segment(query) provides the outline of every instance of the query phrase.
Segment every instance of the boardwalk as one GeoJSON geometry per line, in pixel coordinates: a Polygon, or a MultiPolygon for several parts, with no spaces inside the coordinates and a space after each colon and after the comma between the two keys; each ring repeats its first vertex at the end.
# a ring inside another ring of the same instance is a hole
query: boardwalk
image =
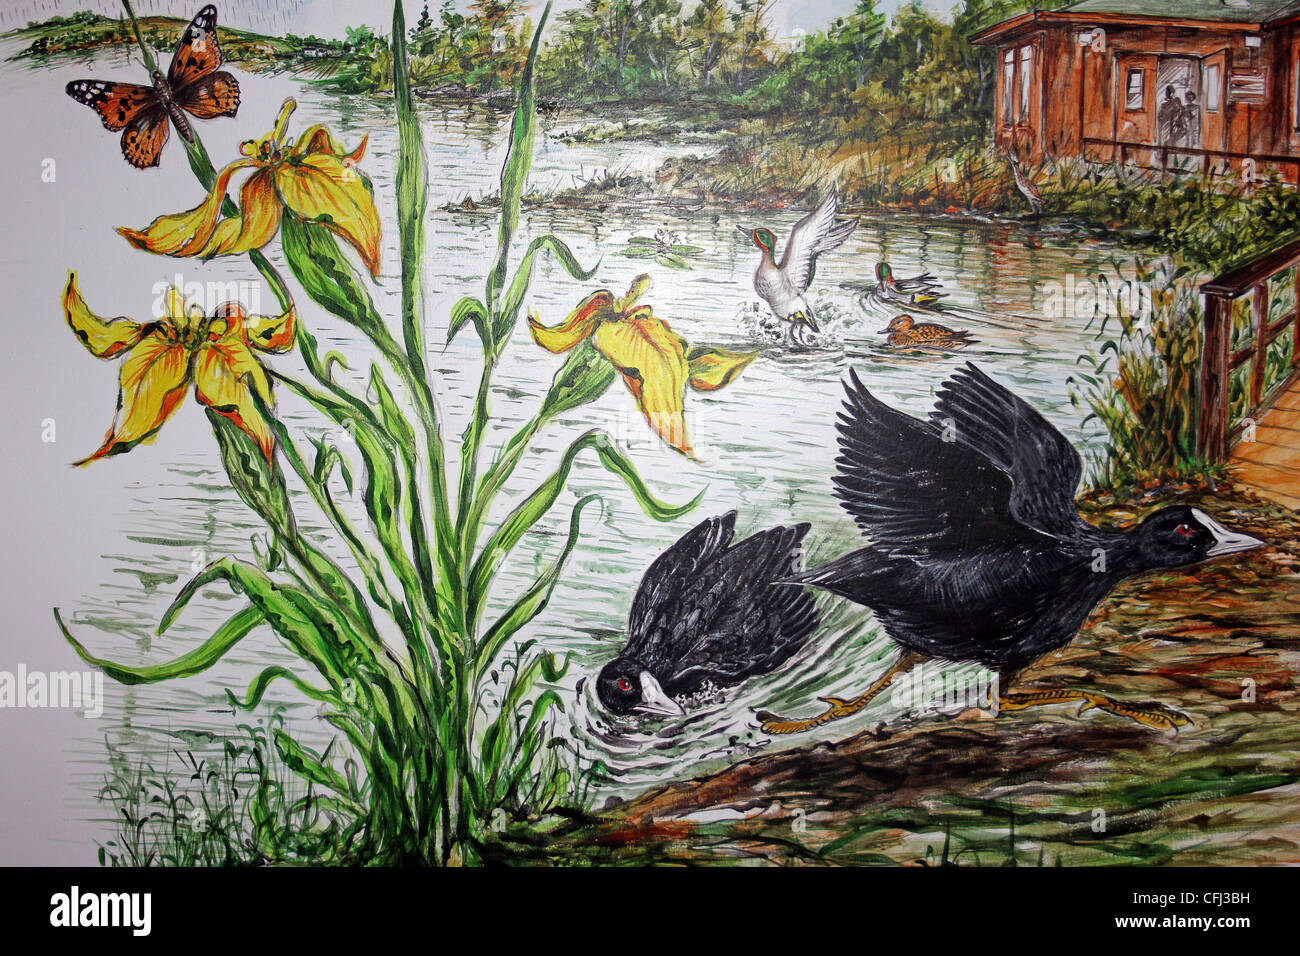
{"type": "Polygon", "coordinates": [[[1252,487],[1262,495],[1294,509],[1300,509],[1300,379],[1297,379],[1278,399],[1269,410],[1261,415],[1255,428],[1254,441],[1241,440],[1232,448],[1230,461],[1234,467],[1237,480],[1252,487]]]}

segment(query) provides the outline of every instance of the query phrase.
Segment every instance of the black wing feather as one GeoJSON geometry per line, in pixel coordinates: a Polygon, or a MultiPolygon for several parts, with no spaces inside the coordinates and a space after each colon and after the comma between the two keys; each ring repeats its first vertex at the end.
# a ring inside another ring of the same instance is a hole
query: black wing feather
{"type": "Polygon", "coordinates": [[[805,588],[787,582],[800,568],[800,546],[809,529],[808,524],[768,529],[730,548],[736,514],[731,512],[700,524],[651,564],[634,599],[625,654],[646,663],[671,693],[696,686],[707,677],[725,684],[772,669],[800,648],[819,621],[814,600],[805,588]]]}
{"type": "Polygon", "coordinates": [[[930,421],[941,429],[949,420],[955,427],[956,439],[980,453],[1011,479],[1010,509],[1015,518],[1033,528],[1052,535],[1072,534],[1083,526],[1073,499],[1083,471],[1080,456],[1067,439],[1034,408],[969,363],[942,386],[930,421]]]}
{"type": "Polygon", "coordinates": [[[939,426],[892,409],[871,395],[851,369],[844,407],[838,419],[841,454],[837,459],[838,473],[833,480],[836,495],[870,541],[887,554],[921,562],[1033,542],[1040,535],[1016,520],[1010,509],[1011,479],[975,448],[958,441],[946,441],[939,426]]]}
{"type": "Polygon", "coordinates": [[[733,538],[736,512],[732,511],[704,521],[683,536],[652,563],[644,575],[634,598],[629,616],[628,651],[634,653],[645,648],[645,644],[661,632],[662,617],[671,613],[702,566],[726,550],[733,538]]]}
{"type": "Polygon", "coordinates": [[[665,688],[688,688],[707,678],[726,685],[773,669],[801,648],[819,622],[814,599],[804,587],[784,582],[799,571],[801,542],[809,530],[808,523],[789,527],[776,527],[754,535],[731,548],[705,567],[683,595],[675,614],[668,644],[676,650],[674,665],[662,676],[665,688]]]}

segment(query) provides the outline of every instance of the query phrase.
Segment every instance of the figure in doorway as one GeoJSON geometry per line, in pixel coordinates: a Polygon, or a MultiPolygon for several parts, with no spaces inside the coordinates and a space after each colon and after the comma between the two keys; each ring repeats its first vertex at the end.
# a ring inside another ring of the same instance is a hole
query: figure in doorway
{"type": "Polygon", "coordinates": [[[1200,108],[1195,91],[1188,90],[1185,95],[1186,102],[1182,109],[1181,120],[1181,137],[1178,145],[1195,148],[1200,146],[1200,108]]]}
{"type": "Polygon", "coordinates": [[[1173,85],[1166,85],[1164,92],[1164,99],[1160,104],[1157,112],[1158,140],[1162,145],[1182,145],[1186,135],[1185,124],[1185,105],[1179,98],[1173,85]]]}

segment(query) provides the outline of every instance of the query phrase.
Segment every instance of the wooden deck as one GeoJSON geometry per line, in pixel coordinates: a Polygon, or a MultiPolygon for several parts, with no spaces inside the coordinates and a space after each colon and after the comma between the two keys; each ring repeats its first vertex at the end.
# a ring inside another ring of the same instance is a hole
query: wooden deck
{"type": "Polygon", "coordinates": [[[1250,486],[1263,496],[1300,511],[1300,378],[1297,378],[1257,420],[1252,442],[1248,430],[1232,448],[1230,459],[1237,480],[1250,486]]]}

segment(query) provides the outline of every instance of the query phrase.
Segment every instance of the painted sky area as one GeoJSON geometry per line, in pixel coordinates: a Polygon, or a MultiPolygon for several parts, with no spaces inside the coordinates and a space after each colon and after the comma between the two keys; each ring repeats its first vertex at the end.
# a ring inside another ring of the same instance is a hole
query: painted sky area
{"type": "MultiPolygon", "coordinates": [[[[312,34],[326,38],[344,35],[345,27],[366,23],[379,32],[387,32],[392,9],[387,2],[344,0],[226,0],[217,4],[222,23],[271,34],[295,33],[301,35],[312,34]]],[[[817,29],[834,18],[851,12],[857,0],[778,0],[771,8],[769,23],[777,37],[788,37],[817,29]]],[[[8,0],[0,6],[0,30],[8,30],[58,14],[65,16],[83,9],[116,17],[122,10],[119,0],[8,0]]],[[[135,8],[141,15],[160,14],[187,17],[196,13],[204,0],[134,0],[135,8]]],[[[923,7],[947,16],[958,0],[925,0],[923,7]]],[[[407,22],[414,23],[425,0],[404,0],[407,22]]],[[[555,0],[554,11],[581,6],[583,0],[555,0]]],[[[883,0],[879,8],[890,13],[909,0],[883,0]]],[[[544,2],[530,3],[530,12],[537,14],[544,2]]],[[[430,10],[436,13],[441,0],[429,0],[430,10]]],[[[462,9],[469,8],[468,0],[458,4],[462,9]]]]}

